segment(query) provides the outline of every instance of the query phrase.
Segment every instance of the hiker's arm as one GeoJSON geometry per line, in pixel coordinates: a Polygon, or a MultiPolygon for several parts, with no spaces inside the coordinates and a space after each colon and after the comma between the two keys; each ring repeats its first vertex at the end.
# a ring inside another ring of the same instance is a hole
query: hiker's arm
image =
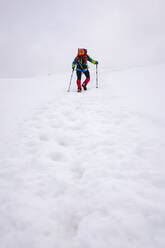
{"type": "Polygon", "coordinates": [[[98,64],[98,61],[93,60],[88,54],[87,56],[87,61],[88,61],[94,64],[98,64]]]}
{"type": "Polygon", "coordinates": [[[72,69],[75,69],[75,65],[77,64],[76,59],[77,58],[75,58],[72,64],[72,69]]]}

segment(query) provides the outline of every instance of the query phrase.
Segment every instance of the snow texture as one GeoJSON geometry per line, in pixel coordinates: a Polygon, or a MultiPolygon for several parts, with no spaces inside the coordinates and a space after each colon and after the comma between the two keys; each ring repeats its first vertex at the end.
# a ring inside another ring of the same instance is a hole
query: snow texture
{"type": "Polygon", "coordinates": [[[99,88],[95,89],[95,73],[92,73],[87,92],[77,93],[74,76],[70,94],[67,90],[70,75],[64,76],[50,76],[46,78],[0,80],[0,109],[1,113],[0,138],[0,243],[2,248],[119,248],[165,248],[165,242],[165,139],[165,119],[164,112],[165,100],[164,96],[165,68],[164,64],[156,66],[117,71],[100,71],[99,76],[99,88]]]}

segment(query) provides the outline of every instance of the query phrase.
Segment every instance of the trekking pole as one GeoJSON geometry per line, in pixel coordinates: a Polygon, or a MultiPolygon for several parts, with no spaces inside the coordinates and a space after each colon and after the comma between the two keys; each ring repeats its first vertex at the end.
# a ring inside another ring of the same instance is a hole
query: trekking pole
{"type": "Polygon", "coordinates": [[[98,64],[96,64],[96,88],[98,88],[98,64]]]}
{"type": "Polygon", "coordinates": [[[73,68],[72,72],[69,85],[67,92],[69,92],[70,91],[71,83],[73,75],[74,70],[73,68]]]}

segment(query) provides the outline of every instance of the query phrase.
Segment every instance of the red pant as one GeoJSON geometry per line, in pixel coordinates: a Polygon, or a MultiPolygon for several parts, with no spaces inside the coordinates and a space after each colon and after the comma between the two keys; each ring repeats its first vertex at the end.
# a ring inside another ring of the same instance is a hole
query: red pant
{"type": "MultiPolygon", "coordinates": [[[[81,81],[82,71],[77,71],[77,85],[78,89],[81,89],[81,81]]],[[[86,86],[90,80],[90,75],[88,70],[82,73],[84,73],[86,77],[86,78],[84,82],[82,83],[85,83],[86,86]]]]}

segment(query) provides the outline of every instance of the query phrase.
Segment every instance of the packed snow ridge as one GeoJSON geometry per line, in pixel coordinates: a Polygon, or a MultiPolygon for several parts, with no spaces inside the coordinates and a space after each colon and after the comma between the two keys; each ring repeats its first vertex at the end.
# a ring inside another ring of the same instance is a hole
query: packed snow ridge
{"type": "Polygon", "coordinates": [[[91,72],[91,79],[87,92],[76,93],[76,77],[72,81],[71,93],[67,92],[69,76],[51,76],[46,78],[11,80],[0,80],[1,141],[0,146],[1,151],[0,170],[0,243],[2,248],[134,248],[165,248],[165,155],[165,119],[164,112],[165,100],[164,95],[165,65],[112,72],[99,71],[99,89],[95,88],[95,72],[91,72]]]}

